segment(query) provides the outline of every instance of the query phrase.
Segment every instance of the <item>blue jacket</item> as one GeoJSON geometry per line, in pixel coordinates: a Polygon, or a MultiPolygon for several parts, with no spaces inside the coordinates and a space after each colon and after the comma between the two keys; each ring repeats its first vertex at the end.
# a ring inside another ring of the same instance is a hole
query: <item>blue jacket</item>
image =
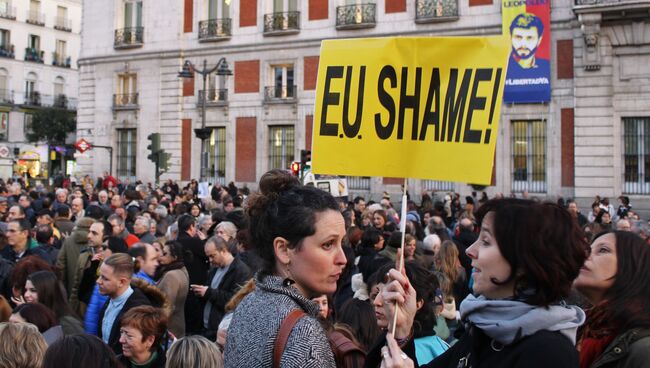
{"type": "Polygon", "coordinates": [[[98,336],[98,327],[99,315],[102,308],[108,299],[108,297],[100,294],[97,283],[95,284],[90,300],[87,307],[84,319],[84,329],[86,333],[98,336]]]}

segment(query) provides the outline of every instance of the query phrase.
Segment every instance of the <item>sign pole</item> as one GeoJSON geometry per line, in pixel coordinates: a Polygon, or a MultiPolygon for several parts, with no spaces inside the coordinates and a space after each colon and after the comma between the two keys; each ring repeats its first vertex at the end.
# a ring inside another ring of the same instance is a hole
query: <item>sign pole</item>
{"type": "MultiPolygon", "coordinates": [[[[402,273],[404,266],[404,249],[406,224],[407,208],[407,178],[404,178],[403,190],[400,219],[401,245],[398,251],[398,262],[397,267],[399,272],[402,273]]],[[[391,334],[394,336],[396,328],[397,318],[399,306],[396,302],[395,307],[395,312],[393,317],[393,321],[391,334]]]]}

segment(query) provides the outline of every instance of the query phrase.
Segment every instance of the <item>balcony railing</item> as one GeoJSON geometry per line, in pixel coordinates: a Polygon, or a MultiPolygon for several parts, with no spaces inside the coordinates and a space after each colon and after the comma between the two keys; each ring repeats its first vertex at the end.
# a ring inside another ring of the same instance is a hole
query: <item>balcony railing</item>
{"type": "Polygon", "coordinates": [[[128,94],[113,94],[113,109],[117,110],[121,110],[138,109],[138,93],[132,93],[128,94]]]}
{"type": "Polygon", "coordinates": [[[33,106],[41,106],[41,97],[40,92],[36,91],[32,91],[25,94],[24,99],[24,105],[33,106]]]}
{"type": "Polygon", "coordinates": [[[222,19],[212,19],[201,21],[199,23],[199,36],[198,34],[199,41],[212,41],[225,40],[231,37],[231,18],[224,18],[222,19]]]}
{"type": "MultiPolygon", "coordinates": [[[[208,89],[206,97],[206,106],[220,106],[228,104],[228,89],[208,89]]],[[[197,104],[200,107],[202,103],[204,91],[199,89],[197,104]]]]}
{"type": "Polygon", "coordinates": [[[54,27],[55,29],[64,31],[71,32],[72,28],[72,24],[71,20],[66,18],[67,17],[56,17],[55,19],[55,23],[54,27]]]}
{"type": "Polygon", "coordinates": [[[71,66],[71,57],[63,55],[59,55],[57,52],[53,52],[52,65],[66,68],[70,68],[71,66]]]}
{"type": "Polygon", "coordinates": [[[0,89],[0,103],[11,104],[12,104],[14,100],[13,95],[13,91],[8,89],[0,89]]]}
{"type": "Polygon", "coordinates": [[[6,7],[6,9],[0,10],[0,18],[10,19],[11,20],[15,20],[16,18],[16,11],[15,7],[6,7]]]}
{"type": "Polygon", "coordinates": [[[58,108],[67,109],[68,105],[68,99],[66,95],[64,94],[59,94],[54,97],[53,106],[58,108]]]}
{"type": "Polygon", "coordinates": [[[337,6],[336,27],[338,29],[353,29],[374,27],[376,24],[376,5],[371,3],[366,4],[360,4],[341,6],[337,6]]]}
{"type": "Polygon", "coordinates": [[[25,61],[30,61],[39,63],[43,63],[44,61],[44,51],[43,51],[28,47],[28,48],[25,49],[25,61]]]}
{"type": "Polygon", "coordinates": [[[15,58],[15,48],[13,44],[11,45],[0,45],[0,57],[9,58],[15,58]]]}
{"type": "Polygon", "coordinates": [[[42,13],[35,11],[27,11],[26,22],[30,24],[38,25],[39,26],[44,26],[45,24],[45,15],[42,13]]]}
{"type": "Polygon", "coordinates": [[[277,12],[264,15],[264,34],[268,36],[270,35],[293,34],[299,32],[300,28],[300,12],[295,11],[291,12],[277,12]]]}
{"type": "Polygon", "coordinates": [[[119,49],[131,48],[140,47],[143,45],[143,39],[144,27],[132,27],[128,28],[119,29],[115,30],[114,44],[114,48],[119,49]]]}
{"type": "Polygon", "coordinates": [[[264,101],[267,103],[274,103],[295,102],[296,98],[296,91],[297,89],[295,85],[290,86],[269,86],[265,87],[264,101]]]}
{"type": "Polygon", "coordinates": [[[458,20],[458,0],[416,0],[416,12],[415,23],[430,23],[458,20]]]}

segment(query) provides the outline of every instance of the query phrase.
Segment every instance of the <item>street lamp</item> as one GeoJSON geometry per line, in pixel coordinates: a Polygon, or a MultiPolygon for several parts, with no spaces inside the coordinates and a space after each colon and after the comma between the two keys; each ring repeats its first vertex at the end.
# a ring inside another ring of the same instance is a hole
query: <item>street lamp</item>
{"type": "Polygon", "coordinates": [[[197,73],[201,75],[203,79],[203,90],[201,100],[201,128],[194,129],[195,136],[201,140],[201,161],[200,176],[202,181],[207,177],[208,155],[206,144],[206,140],[210,137],[212,130],[211,128],[206,128],[206,97],[207,93],[206,86],[208,76],[216,71],[216,75],[226,77],[232,75],[233,73],[229,68],[227,61],[222,57],[213,68],[208,69],[206,58],[203,62],[203,68],[199,70],[188,60],[186,60],[181,71],[178,73],[178,77],[183,78],[194,78],[194,74],[197,73]]]}

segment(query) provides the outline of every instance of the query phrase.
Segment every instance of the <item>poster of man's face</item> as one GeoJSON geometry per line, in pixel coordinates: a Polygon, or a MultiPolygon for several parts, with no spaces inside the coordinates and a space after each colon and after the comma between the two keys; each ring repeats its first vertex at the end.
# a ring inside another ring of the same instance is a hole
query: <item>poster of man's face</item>
{"type": "MultiPolygon", "coordinates": [[[[534,57],[537,50],[542,40],[544,27],[541,20],[533,14],[529,13],[522,13],[517,16],[511,24],[510,29],[513,54],[519,59],[523,61],[529,60],[534,57]]],[[[520,63],[522,67],[529,68],[535,65],[531,62],[527,63],[520,63]]]]}

